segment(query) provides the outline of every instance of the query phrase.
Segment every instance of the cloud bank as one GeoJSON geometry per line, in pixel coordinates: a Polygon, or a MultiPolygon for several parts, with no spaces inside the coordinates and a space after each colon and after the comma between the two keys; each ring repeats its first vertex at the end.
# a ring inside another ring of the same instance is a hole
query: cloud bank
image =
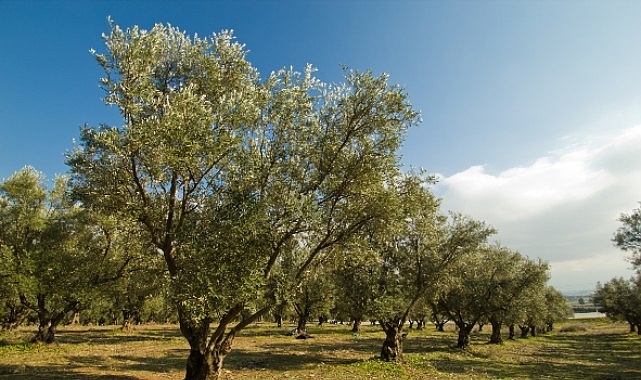
{"type": "Polygon", "coordinates": [[[563,291],[592,290],[598,281],[607,281],[613,277],[633,275],[625,253],[612,246],[611,237],[620,223],[616,220],[622,212],[628,212],[637,207],[641,198],[641,125],[634,127],[579,139],[569,136],[563,140],[565,146],[538,159],[529,166],[511,168],[496,174],[488,173],[484,166],[474,166],[448,177],[441,177],[435,191],[443,200],[444,209],[461,212],[489,223],[499,230],[496,238],[502,244],[533,258],[539,257],[551,263],[551,284],[563,291]]]}

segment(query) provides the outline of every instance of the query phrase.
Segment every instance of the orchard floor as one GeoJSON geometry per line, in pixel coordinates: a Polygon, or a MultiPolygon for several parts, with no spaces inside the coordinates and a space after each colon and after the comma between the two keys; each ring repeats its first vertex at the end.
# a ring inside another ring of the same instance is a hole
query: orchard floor
{"type": "MultiPolygon", "coordinates": [[[[246,330],[234,341],[234,351],[225,359],[223,379],[472,379],[597,379],[602,380],[641,379],[641,337],[627,332],[627,325],[600,319],[585,319],[558,324],[554,332],[533,338],[508,341],[500,345],[486,345],[489,328],[474,333],[470,348],[465,351],[455,348],[456,336],[452,326],[444,333],[437,333],[430,324],[424,331],[410,330],[405,345],[405,361],[400,364],[383,362],[377,359],[384,335],[378,326],[364,325],[362,333],[354,336],[346,325],[310,326],[311,339],[298,340],[284,334],[294,326],[277,329],[273,324],[261,323],[246,330]]],[[[24,344],[34,332],[33,327],[0,335],[0,379],[75,379],[79,380],[100,379],[128,380],[139,379],[183,379],[188,346],[175,325],[138,325],[131,334],[122,332],[116,327],[61,327],[58,332],[58,342],[52,345],[24,344]]]]}

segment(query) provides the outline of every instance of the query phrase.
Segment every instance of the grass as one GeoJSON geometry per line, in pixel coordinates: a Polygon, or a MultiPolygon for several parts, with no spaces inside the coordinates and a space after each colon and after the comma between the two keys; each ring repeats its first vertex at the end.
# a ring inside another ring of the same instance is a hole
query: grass
{"type": "MultiPolygon", "coordinates": [[[[532,338],[507,341],[501,345],[487,345],[489,331],[475,332],[469,349],[462,351],[455,347],[456,335],[452,328],[444,333],[437,333],[430,326],[424,331],[411,330],[405,343],[405,362],[387,363],[376,359],[384,338],[379,326],[363,326],[363,333],[356,335],[351,333],[348,326],[334,325],[310,328],[313,339],[300,340],[284,335],[292,326],[277,329],[270,324],[259,324],[244,331],[234,342],[234,351],[225,359],[223,379],[394,379],[546,379],[616,380],[641,378],[641,337],[628,332],[628,325],[598,319],[567,322],[556,326],[555,332],[532,338]]],[[[137,379],[183,379],[188,346],[175,325],[137,326],[133,333],[123,333],[116,327],[62,327],[58,333],[58,342],[52,345],[26,343],[34,331],[26,328],[0,335],[0,379],[75,379],[79,380],[98,379],[130,380],[137,379]]]]}

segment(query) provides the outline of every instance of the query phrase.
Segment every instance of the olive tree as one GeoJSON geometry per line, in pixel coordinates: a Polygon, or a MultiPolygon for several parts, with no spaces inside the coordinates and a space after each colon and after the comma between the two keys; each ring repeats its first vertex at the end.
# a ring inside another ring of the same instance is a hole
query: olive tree
{"type": "Polygon", "coordinates": [[[396,216],[368,234],[365,240],[378,255],[378,266],[373,274],[374,282],[373,287],[374,291],[371,314],[378,321],[386,335],[381,352],[381,359],[388,361],[397,361],[402,359],[404,334],[403,329],[412,311],[435,293],[439,283],[449,268],[469,250],[484,242],[494,230],[483,223],[471,220],[460,215],[453,215],[449,219],[439,212],[439,201],[431,192],[427,186],[431,180],[417,175],[409,174],[398,178],[396,186],[396,216]]]}
{"type": "Polygon", "coordinates": [[[528,294],[537,289],[543,289],[549,277],[548,272],[549,268],[546,263],[529,259],[505,247],[497,246],[491,247],[491,254],[488,258],[489,263],[484,266],[493,273],[486,295],[487,318],[491,325],[492,331],[489,342],[496,344],[502,343],[501,329],[505,322],[510,322],[513,315],[518,312],[518,308],[523,305],[523,301],[527,302],[528,294]]]}
{"type": "Polygon", "coordinates": [[[376,294],[375,290],[376,280],[374,275],[378,268],[378,258],[376,254],[370,250],[355,246],[350,248],[347,254],[341,256],[341,260],[334,270],[332,276],[336,288],[335,297],[335,311],[338,316],[344,316],[349,319],[352,324],[352,332],[357,333],[361,331],[361,324],[370,314],[376,294]]]}
{"type": "Polygon", "coordinates": [[[593,295],[593,302],[598,307],[601,312],[605,313],[607,317],[613,320],[620,320],[625,321],[629,324],[631,333],[641,327],[641,309],[640,305],[641,295],[641,288],[638,283],[639,279],[633,279],[627,280],[623,278],[614,278],[604,284],[598,283],[595,291],[593,295]]]}
{"type": "Polygon", "coordinates": [[[637,268],[641,267],[641,208],[636,208],[630,214],[622,213],[618,220],[622,224],[615,233],[612,239],[613,243],[619,248],[632,254],[630,260],[635,267],[637,268]]]}
{"type": "Polygon", "coordinates": [[[50,343],[54,341],[57,327],[69,313],[87,307],[99,285],[112,281],[120,276],[137,253],[129,248],[136,245],[136,239],[122,231],[115,219],[89,214],[69,200],[65,178],[58,178],[50,190],[46,186],[44,176],[31,168],[27,167],[15,173],[0,186],[0,244],[2,289],[11,289],[12,305],[18,301],[24,308],[33,312],[38,317],[38,331],[33,340],[50,343]]]}
{"type": "Polygon", "coordinates": [[[124,124],[120,126],[82,129],[79,147],[68,156],[77,199],[90,209],[108,211],[141,228],[152,247],[147,254],[162,256],[170,279],[170,294],[178,314],[181,332],[191,346],[186,368],[186,379],[217,378],[236,335],[249,324],[266,314],[275,303],[275,286],[281,283],[294,288],[334,251],[330,248],[347,240],[364,227],[386,214],[389,208],[385,202],[389,179],[396,175],[399,165],[397,153],[406,128],[419,120],[400,87],[387,85],[387,75],[375,76],[370,72],[345,71],[345,84],[327,86],[315,78],[311,66],[301,73],[284,69],[261,80],[256,69],[246,60],[247,50],[225,31],[208,38],[192,37],[173,27],[158,24],[148,31],[134,27],[124,30],[112,22],[110,33],[105,35],[107,52],[95,56],[107,75],[101,80],[106,91],[105,102],[119,108],[124,124]],[[285,255],[296,255],[297,266],[276,276],[285,255]]]}

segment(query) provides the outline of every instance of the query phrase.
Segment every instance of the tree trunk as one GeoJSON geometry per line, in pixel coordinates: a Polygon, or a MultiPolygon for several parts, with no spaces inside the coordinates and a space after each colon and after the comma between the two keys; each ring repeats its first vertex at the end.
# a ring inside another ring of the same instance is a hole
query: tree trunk
{"type": "Polygon", "coordinates": [[[474,324],[461,323],[460,324],[456,323],[459,328],[458,338],[457,343],[457,347],[461,349],[464,349],[469,346],[470,340],[470,334],[474,326],[474,324]]]}
{"type": "Polygon", "coordinates": [[[39,318],[39,322],[38,331],[32,339],[33,342],[37,342],[50,343],[54,342],[55,338],[55,334],[56,326],[53,326],[51,321],[48,317],[47,319],[43,318],[39,318]]]}
{"type": "Polygon", "coordinates": [[[133,321],[136,313],[132,311],[125,309],[122,310],[123,318],[123,325],[121,326],[121,330],[129,332],[131,332],[133,324],[133,321]]]}
{"type": "Polygon", "coordinates": [[[527,338],[529,333],[529,326],[518,325],[521,332],[520,337],[523,338],[527,338]]]}
{"type": "Polygon", "coordinates": [[[211,319],[194,320],[190,318],[188,310],[179,310],[180,329],[183,336],[188,340],[190,347],[190,353],[187,360],[185,380],[214,380],[220,378],[224,358],[231,352],[232,346],[236,333],[265,315],[271,308],[266,307],[245,318],[227,332],[228,325],[238,317],[244,309],[243,304],[238,304],[229,310],[220,320],[215,332],[210,337],[210,327],[211,319]]]}
{"type": "Polygon", "coordinates": [[[362,319],[356,318],[353,321],[352,329],[351,332],[356,333],[360,332],[361,320],[362,319]]]}
{"type": "Polygon", "coordinates": [[[180,328],[182,333],[189,343],[190,347],[190,352],[187,359],[186,368],[185,380],[209,380],[218,379],[221,371],[224,357],[231,351],[231,342],[226,345],[228,349],[224,350],[219,346],[215,346],[211,349],[206,346],[210,331],[210,321],[206,319],[201,321],[186,321],[181,317],[180,328]]]}
{"type": "Polygon", "coordinates": [[[187,360],[185,380],[214,380],[219,378],[222,371],[223,360],[226,354],[216,350],[210,351],[206,349],[204,351],[191,349],[187,360]]]}
{"type": "Polygon", "coordinates": [[[386,335],[381,352],[381,359],[390,362],[394,362],[401,361],[403,357],[403,343],[404,337],[402,333],[402,324],[391,322],[380,322],[386,335]]]}
{"type": "Polygon", "coordinates": [[[440,332],[444,332],[444,326],[446,322],[435,322],[436,331],[440,332]]]}
{"type": "Polygon", "coordinates": [[[300,334],[305,334],[306,332],[306,325],[308,320],[308,316],[306,315],[299,315],[298,321],[297,324],[297,333],[300,334]]]}
{"type": "Polygon", "coordinates": [[[37,334],[32,338],[32,342],[36,342],[53,343],[55,340],[55,333],[57,327],[67,314],[71,311],[77,311],[79,302],[71,299],[64,308],[57,312],[51,312],[46,306],[46,294],[37,294],[37,304],[35,305],[30,302],[24,295],[20,295],[21,303],[26,307],[36,312],[38,316],[39,325],[37,334]]]}
{"type": "Polygon", "coordinates": [[[9,301],[4,304],[9,311],[8,315],[2,320],[2,330],[12,330],[18,327],[23,321],[29,313],[28,309],[22,305],[9,301]]]}
{"type": "Polygon", "coordinates": [[[629,324],[629,331],[630,333],[634,333],[636,330],[636,328],[634,324],[630,322],[628,322],[629,324]]]}
{"type": "Polygon", "coordinates": [[[532,337],[536,337],[537,333],[537,331],[536,326],[532,326],[534,325],[530,326],[530,334],[532,337]]]}
{"type": "Polygon", "coordinates": [[[514,324],[510,324],[509,327],[509,335],[508,339],[510,340],[514,340],[515,338],[515,328],[514,324]]]}
{"type": "Polygon", "coordinates": [[[493,321],[489,322],[491,323],[492,330],[490,338],[489,343],[494,344],[499,344],[503,343],[503,340],[501,334],[501,329],[502,325],[501,322],[497,321],[493,321]]]}
{"type": "Polygon", "coordinates": [[[283,323],[283,316],[281,314],[277,314],[276,317],[276,321],[278,329],[279,328],[281,328],[283,323]]]}

